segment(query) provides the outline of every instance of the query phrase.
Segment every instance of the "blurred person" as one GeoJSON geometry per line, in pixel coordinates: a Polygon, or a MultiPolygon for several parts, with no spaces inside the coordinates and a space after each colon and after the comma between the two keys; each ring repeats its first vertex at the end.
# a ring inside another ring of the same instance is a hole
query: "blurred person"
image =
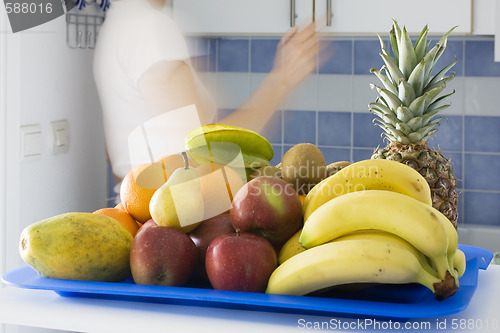
{"type": "MultiPolygon", "coordinates": [[[[131,131],[148,120],[166,112],[188,105],[195,104],[202,124],[213,123],[216,115],[216,108],[213,98],[201,82],[191,63],[186,42],[180,29],[164,10],[165,0],[113,0],[107,12],[106,18],[100,29],[94,56],[94,76],[102,109],[107,153],[118,188],[121,181],[131,169],[128,147],[128,136],[131,131]]],[[[278,45],[272,70],[244,104],[224,119],[218,119],[219,123],[247,128],[260,133],[287,94],[315,70],[318,51],[318,39],[315,31],[317,26],[313,23],[299,31],[297,26],[285,33],[278,45]]]]}

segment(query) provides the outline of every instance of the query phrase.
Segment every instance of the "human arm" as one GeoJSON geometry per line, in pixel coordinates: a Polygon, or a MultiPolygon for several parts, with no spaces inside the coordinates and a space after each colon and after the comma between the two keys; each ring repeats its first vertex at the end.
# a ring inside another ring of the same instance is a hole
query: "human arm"
{"type": "Polygon", "coordinates": [[[215,107],[209,103],[204,101],[197,86],[195,77],[191,66],[184,61],[180,60],[172,61],[164,60],[156,63],[149,67],[140,77],[137,84],[139,91],[147,104],[148,108],[154,116],[188,105],[195,104],[202,124],[207,124],[210,120],[208,115],[214,112],[208,109],[215,107]]]}
{"type": "Polygon", "coordinates": [[[278,44],[273,67],[271,71],[244,104],[228,116],[219,120],[220,123],[243,127],[253,130],[257,132],[261,132],[287,94],[315,70],[316,59],[319,49],[317,36],[315,32],[316,26],[312,23],[299,32],[297,26],[286,33],[278,44]]]}
{"type": "MultiPolygon", "coordinates": [[[[316,25],[312,23],[300,31],[297,26],[286,33],[278,44],[272,70],[265,78],[245,103],[227,117],[219,119],[219,123],[247,128],[260,133],[288,93],[307,77],[315,68],[318,51],[318,39],[315,31],[316,25]]],[[[169,61],[165,60],[156,63],[151,66],[143,73],[138,81],[139,90],[154,115],[158,115],[170,110],[192,104],[196,105],[202,124],[206,124],[210,119],[205,115],[210,114],[210,106],[203,102],[196,87],[194,74],[190,65],[183,61],[169,61]]]]}

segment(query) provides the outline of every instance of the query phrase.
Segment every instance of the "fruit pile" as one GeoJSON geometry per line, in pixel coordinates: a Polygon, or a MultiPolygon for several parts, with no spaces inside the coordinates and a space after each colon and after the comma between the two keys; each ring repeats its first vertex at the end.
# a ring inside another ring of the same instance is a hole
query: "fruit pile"
{"type": "Polygon", "coordinates": [[[383,87],[371,85],[379,94],[377,100],[369,105],[390,144],[372,155],[372,159],[353,163],[341,161],[327,165],[321,152],[314,144],[303,143],[290,148],[276,167],[269,164],[275,152],[269,142],[257,133],[242,128],[216,124],[200,126],[186,136],[186,151],[181,155],[170,155],[135,168],[125,177],[120,190],[121,203],[117,207],[101,209],[92,213],[66,213],[28,226],[21,235],[20,252],[23,259],[44,277],[104,281],[120,281],[131,275],[136,283],[168,286],[207,285],[216,289],[298,295],[314,294],[338,286],[369,284],[420,284],[431,290],[439,301],[454,295],[459,287],[459,278],[465,273],[466,257],[458,248],[456,180],[450,162],[439,152],[428,147],[427,140],[436,133],[440,118],[437,114],[448,107],[443,101],[454,93],[440,95],[455,75],[445,76],[456,61],[435,73],[434,68],[446,47],[449,30],[429,51],[428,28],[424,27],[414,46],[406,31],[394,21],[390,36],[392,58],[380,37],[383,68],[370,70],[382,81],[383,87]]]}
{"type": "Polygon", "coordinates": [[[349,283],[418,283],[429,288],[438,300],[442,300],[454,294],[459,286],[459,277],[465,272],[465,256],[458,248],[458,235],[452,223],[441,213],[433,207],[428,183],[419,173],[404,164],[386,160],[371,159],[352,164],[322,181],[309,192],[303,204],[304,226],[282,247],[279,257],[280,266],[274,271],[268,283],[267,292],[272,293],[302,295],[334,286],[349,283]]]}
{"type": "Polygon", "coordinates": [[[327,166],[320,150],[312,144],[298,144],[287,151],[279,165],[270,166],[273,151],[268,141],[257,133],[241,128],[222,125],[207,125],[193,130],[186,138],[186,153],[171,156],[134,168],[123,181],[120,194],[121,202],[117,207],[100,209],[92,213],[66,213],[28,226],[21,235],[20,252],[23,259],[44,277],[100,281],[121,281],[131,275],[135,283],[168,286],[202,286],[225,290],[305,295],[339,285],[359,283],[377,283],[394,284],[419,283],[429,288],[439,300],[452,296],[458,288],[458,279],[465,270],[465,257],[457,247],[457,233],[450,221],[433,207],[428,183],[417,171],[402,163],[381,159],[366,160],[354,163],[338,162],[327,166]]]}

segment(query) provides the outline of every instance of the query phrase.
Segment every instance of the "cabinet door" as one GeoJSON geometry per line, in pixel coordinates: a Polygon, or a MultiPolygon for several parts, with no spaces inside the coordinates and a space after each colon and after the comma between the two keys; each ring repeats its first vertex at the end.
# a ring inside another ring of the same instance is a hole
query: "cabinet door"
{"type": "Polygon", "coordinates": [[[331,1],[331,5],[333,17],[331,26],[321,29],[322,32],[329,32],[343,34],[387,33],[391,28],[393,18],[402,26],[406,26],[409,33],[418,34],[427,23],[430,34],[441,34],[456,26],[455,33],[472,33],[472,0],[379,0],[373,1],[359,0],[316,0],[316,16],[326,15],[327,2],[331,1]]]}
{"type": "MultiPolygon", "coordinates": [[[[291,23],[291,0],[174,0],[173,5],[173,12],[174,18],[181,28],[183,32],[195,34],[245,34],[282,33],[290,29],[291,23]]],[[[306,0],[297,0],[297,2],[303,2],[306,0]]]]}
{"type": "Polygon", "coordinates": [[[495,22],[498,15],[497,12],[500,7],[496,4],[496,0],[473,0],[472,27],[472,34],[479,35],[495,35],[495,22]]]}

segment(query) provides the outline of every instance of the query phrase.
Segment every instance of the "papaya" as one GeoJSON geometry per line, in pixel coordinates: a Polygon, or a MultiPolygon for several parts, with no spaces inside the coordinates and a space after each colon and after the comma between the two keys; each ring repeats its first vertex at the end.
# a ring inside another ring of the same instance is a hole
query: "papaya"
{"type": "Polygon", "coordinates": [[[77,280],[112,282],[124,280],[130,276],[130,253],[133,237],[119,222],[109,216],[80,212],[72,212],[62,214],[31,224],[23,230],[20,237],[19,250],[21,256],[24,261],[42,276],[47,278],[77,280]]]}

